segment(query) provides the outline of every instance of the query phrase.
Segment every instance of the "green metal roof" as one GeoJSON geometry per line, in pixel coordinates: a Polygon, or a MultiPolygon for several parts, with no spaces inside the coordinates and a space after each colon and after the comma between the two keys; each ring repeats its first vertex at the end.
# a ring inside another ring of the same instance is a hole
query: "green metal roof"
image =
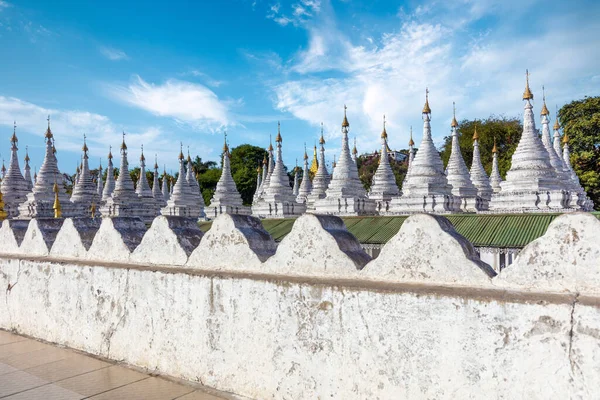
{"type": "MultiPolygon", "coordinates": [[[[445,216],[459,233],[477,247],[521,248],[544,234],[552,221],[561,214],[555,213],[541,213],[537,214],[458,214],[445,216]]],[[[367,216],[365,217],[343,217],[347,229],[363,244],[384,244],[397,233],[408,216],[367,216]]],[[[280,241],[290,232],[295,219],[274,219],[270,220],[262,220],[263,227],[267,230],[276,241],[280,241]]],[[[213,222],[202,222],[199,227],[205,232],[209,230],[213,222]]],[[[596,217],[600,220],[600,212],[592,212],[596,217]]]]}

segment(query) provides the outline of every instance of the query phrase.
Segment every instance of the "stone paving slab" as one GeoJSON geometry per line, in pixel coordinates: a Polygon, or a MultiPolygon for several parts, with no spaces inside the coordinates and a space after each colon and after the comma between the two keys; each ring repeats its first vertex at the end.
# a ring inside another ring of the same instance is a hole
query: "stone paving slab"
{"type": "Polygon", "coordinates": [[[58,347],[0,330],[0,399],[17,400],[67,400],[86,399],[103,400],[107,399],[148,400],[167,400],[171,399],[194,400],[240,399],[240,397],[207,389],[210,393],[191,385],[176,383],[159,377],[155,377],[121,366],[85,355],[72,350],[58,347]]]}

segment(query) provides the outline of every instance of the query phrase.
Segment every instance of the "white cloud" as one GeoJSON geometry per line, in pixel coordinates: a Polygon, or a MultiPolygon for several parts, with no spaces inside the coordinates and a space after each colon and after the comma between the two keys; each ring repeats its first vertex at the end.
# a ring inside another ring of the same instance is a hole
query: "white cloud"
{"type": "Polygon", "coordinates": [[[271,19],[281,26],[286,26],[290,24],[297,26],[305,23],[320,12],[321,8],[321,0],[300,0],[297,2],[292,4],[289,9],[282,10],[281,3],[276,3],[271,5],[267,14],[267,18],[271,19]]]}
{"type": "Polygon", "coordinates": [[[184,76],[189,75],[200,78],[209,86],[216,88],[217,88],[225,84],[225,81],[213,79],[211,76],[197,69],[194,69],[182,74],[184,76]]]}
{"type": "Polygon", "coordinates": [[[109,85],[108,90],[110,95],[116,99],[125,103],[163,117],[170,117],[180,122],[188,124],[200,129],[215,129],[233,123],[229,118],[227,103],[220,100],[214,92],[202,85],[180,80],[171,79],[160,85],[146,82],[140,76],[135,76],[132,82],[127,85],[109,85]]]}
{"type": "Polygon", "coordinates": [[[5,8],[7,8],[11,6],[11,4],[5,1],[1,0],[0,1],[0,10],[1,10],[5,8]]]}
{"type": "MultiPolygon", "coordinates": [[[[159,126],[129,127],[122,127],[112,121],[106,116],[85,111],[75,110],[65,110],[42,107],[16,98],[0,96],[0,123],[11,129],[13,121],[17,121],[17,135],[25,132],[39,137],[39,143],[26,143],[36,148],[43,146],[43,138],[47,125],[46,120],[49,114],[51,118],[51,127],[55,138],[59,159],[63,170],[67,171],[71,169],[63,157],[61,162],[61,153],[70,152],[80,154],[83,141],[83,135],[86,134],[88,146],[90,150],[90,165],[96,166],[100,157],[103,161],[105,167],[109,144],[112,145],[116,164],[119,160],[118,151],[122,138],[122,130],[126,132],[126,140],[130,152],[129,161],[131,166],[135,166],[139,157],[141,144],[143,144],[147,158],[158,153],[160,162],[175,168],[177,163],[178,147],[164,132],[159,126]]],[[[42,160],[32,160],[32,165],[40,166],[42,160]]],[[[24,143],[21,135],[21,151],[24,151],[24,143]]],[[[71,160],[79,158],[71,156],[71,160]]]]}
{"type": "MultiPolygon", "coordinates": [[[[590,18],[585,19],[558,11],[540,18],[539,33],[528,35],[515,31],[512,14],[509,23],[503,23],[507,6],[493,0],[488,1],[489,8],[482,8],[475,2],[465,0],[458,5],[454,3],[446,7],[423,5],[413,14],[402,13],[399,30],[383,33],[379,38],[366,30],[364,34],[373,39],[358,46],[345,31],[337,28],[331,9],[308,27],[309,39],[307,47],[294,55],[283,81],[273,85],[276,108],[316,126],[323,120],[330,137],[339,136],[343,104],[347,103],[352,132],[358,136],[360,148],[374,148],[378,145],[382,114],[386,113],[391,143],[394,147],[405,148],[411,124],[417,133],[420,128],[425,86],[430,88],[430,103],[433,110],[433,135],[437,143],[448,134],[453,101],[457,102],[458,118],[486,118],[491,114],[517,116],[523,111],[520,99],[524,83],[524,69],[529,68],[532,73],[532,88],[537,94],[545,83],[549,101],[560,103],[591,94],[589,90],[599,90],[595,60],[600,59],[600,49],[594,41],[600,33],[600,27],[590,18]],[[498,26],[474,29],[464,27],[489,13],[498,13],[498,26]]],[[[518,14],[528,21],[533,0],[524,2],[518,14]]],[[[415,133],[416,142],[421,134],[415,133]]]]}
{"type": "Polygon", "coordinates": [[[105,46],[101,46],[99,49],[100,52],[103,56],[112,61],[126,60],[130,58],[128,56],[124,51],[114,48],[105,46]]]}

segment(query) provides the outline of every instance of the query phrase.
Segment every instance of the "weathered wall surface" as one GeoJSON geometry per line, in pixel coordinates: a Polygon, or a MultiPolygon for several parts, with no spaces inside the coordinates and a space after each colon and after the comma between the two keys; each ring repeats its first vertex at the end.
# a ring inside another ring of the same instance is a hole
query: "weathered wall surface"
{"type": "Polygon", "coordinates": [[[305,261],[311,254],[294,250],[292,241],[265,261],[265,254],[276,252],[269,240],[262,244],[252,220],[222,219],[223,225],[214,233],[230,239],[239,251],[239,265],[208,268],[183,263],[183,254],[193,254],[206,265],[212,247],[231,262],[236,262],[236,253],[231,254],[214,238],[192,251],[188,241],[170,236],[169,231],[185,225],[162,222],[146,235],[149,253],[164,235],[169,244],[168,251],[180,266],[143,264],[143,227],[116,220],[91,225],[92,236],[86,224],[64,222],[65,236],[44,222],[13,232],[8,224],[3,224],[0,236],[11,239],[0,251],[0,328],[8,329],[162,373],[253,398],[268,399],[315,399],[480,398],[483,392],[487,397],[508,399],[595,398],[600,381],[600,298],[595,279],[599,266],[593,261],[599,245],[592,239],[599,232],[600,222],[576,214],[559,218],[548,233],[523,251],[513,275],[491,277],[463,240],[438,220],[423,221],[431,226],[414,241],[408,239],[418,226],[406,225],[405,236],[360,271],[351,237],[336,241],[329,237],[342,228],[333,220],[305,219],[307,238],[296,232],[300,245],[313,247],[324,259],[345,252],[342,268],[329,269],[318,257],[305,261]],[[72,257],[65,240],[85,230],[87,241],[75,242],[72,257]],[[118,248],[110,257],[98,258],[104,242],[118,248]],[[430,253],[437,258],[426,266],[410,264],[430,253]],[[452,263],[444,271],[444,252],[452,263]],[[282,257],[282,271],[277,270],[276,258],[282,257]],[[560,251],[549,250],[561,239],[560,251]],[[542,275],[544,285],[531,283],[542,275]],[[36,256],[19,252],[29,247],[36,256]],[[54,236],[59,247],[48,246],[54,236]],[[129,229],[136,234],[123,239],[129,229]]]}

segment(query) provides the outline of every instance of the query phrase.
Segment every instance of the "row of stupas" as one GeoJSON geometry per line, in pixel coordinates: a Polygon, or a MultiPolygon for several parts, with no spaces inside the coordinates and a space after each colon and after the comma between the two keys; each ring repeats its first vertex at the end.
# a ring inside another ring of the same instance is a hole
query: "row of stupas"
{"type": "Polygon", "coordinates": [[[84,138],[82,162],[75,179],[72,196],[66,193],[63,174],[58,169],[54,139],[49,122],[45,136],[46,150],[44,161],[33,185],[30,174],[29,155],[25,157],[25,177],[21,172],[18,164],[16,126],[11,139],[11,157],[8,171],[3,172],[1,191],[7,218],[24,218],[61,216],[138,216],[148,223],[159,214],[200,218],[213,218],[221,214],[251,214],[261,218],[281,218],[298,216],[306,212],[339,215],[397,215],[424,212],[444,214],[449,213],[502,212],[506,213],[590,211],[593,207],[571,165],[568,138],[566,134],[561,137],[557,120],[551,137],[549,114],[544,98],[541,114],[541,137],[535,125],[528,74],[523,99],[525,103],[522,137],[512,157],[511,167],[503,182],[499,173],[497,148],[494,143],[492,169],[489,177],[482,164],[477,130],[473,136],[473,160],[470,170],[466,165],[458,143],[458,124],[455,111],[451,122],[452,138],[451,154],[446,169],[432,140],[431,127],[431,112],[427,90],[423,110],[423,137],[417,152],[411,135],[409,144],[408,169],[400,191],[388,157],[390,152],[384,116],[379,163],[368,192],[358,176],[356,144],[350,152],[348,135],[350,127],[345,108],[341,129],[342,137],[341,153],[330,174],[325,163],[325,143],[322,126],[318,155],[316,144],[311,165],[305,148],[301,182],[299,178],[299,168],[295,168],[294,185],[290,183],[282,158],[282,137],[279,123],[276,139],[276,151],[270,144],[262,166],[257,172],[257,186],[251,207],[244,206],[231,172],[229,147],[225,136],[222,160],[222,172],[209,207],[205,206],[188,150],[187,164],[181,147],[178,180],[169,188],[165,173],[160,184],[158,166],[155,161],[152,190],[146,177],[146,165],[142,147],[139,179],[135,187],[130,175],[124,134],[121,146],[120,172],[115,182],[112,152],[109,151],[106,183],[99,179],[94,183],[89,169],[87,145],[84,138]]]}

